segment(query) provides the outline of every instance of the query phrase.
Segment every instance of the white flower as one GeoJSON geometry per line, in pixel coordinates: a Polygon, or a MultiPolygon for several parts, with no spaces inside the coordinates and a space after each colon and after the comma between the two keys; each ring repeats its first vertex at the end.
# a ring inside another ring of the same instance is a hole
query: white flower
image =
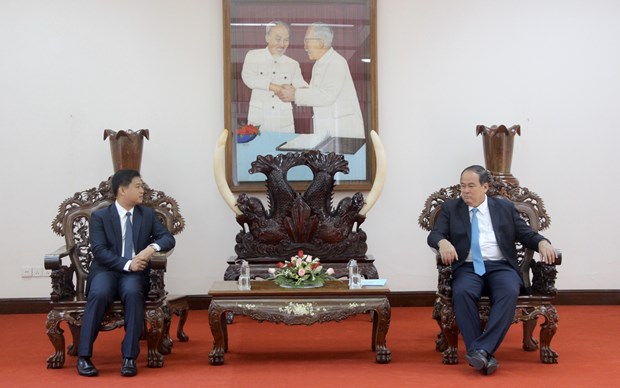
{"type": "Polygon", "coordinates": [[[268,271],[270,274],[274,274],[276,271],[276,269],[274,268],[269,268],[268,271]]]}
{"type": "Polygon", "coordinates": [[[335,272],[333,268],[329,268],[326,270],[326,274],[331,276],[331,274],[332,276],[335,272]]]}

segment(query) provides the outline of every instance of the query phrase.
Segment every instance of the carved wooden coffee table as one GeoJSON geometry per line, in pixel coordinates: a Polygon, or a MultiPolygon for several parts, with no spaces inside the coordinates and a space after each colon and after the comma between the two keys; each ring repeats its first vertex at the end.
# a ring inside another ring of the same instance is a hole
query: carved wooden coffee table
{"type": "Polygon", "coordinates": [[[216,281],[208,292],[212,298],[209,309],[209,322],[214,340],[213,350],[209,353],[209,362],[213,365],[222,365],[224,361],[224,354],[228,350],[227,313],[247,316],[260,322],[265,321],[290,325],[308,325],[333,321],[340,321],[356,314],[369,313],[372,319],[372,338],[371,347],[376,353],[376,362],[381,363],[390,363],[392,354],[385,344],[391,316],[391,309],[387,297],[388,287],[365,287],[361,289],[350,290],[345,282],[335,280],[326,282],[325,287],[308,289],[283,289],[271,281],[251,281],[251,291],[239,291],[235,281],[216,281]]]}

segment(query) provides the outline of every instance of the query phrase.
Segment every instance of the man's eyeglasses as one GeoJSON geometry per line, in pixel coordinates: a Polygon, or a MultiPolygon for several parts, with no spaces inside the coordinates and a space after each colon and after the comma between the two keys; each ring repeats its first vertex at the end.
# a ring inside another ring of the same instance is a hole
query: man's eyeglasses
{"type": "Polygon", "coordinates": [[[304,43],[308,43],[309,41],[318,40],[323,40],[320,38],[304,38],[304,43]]]}

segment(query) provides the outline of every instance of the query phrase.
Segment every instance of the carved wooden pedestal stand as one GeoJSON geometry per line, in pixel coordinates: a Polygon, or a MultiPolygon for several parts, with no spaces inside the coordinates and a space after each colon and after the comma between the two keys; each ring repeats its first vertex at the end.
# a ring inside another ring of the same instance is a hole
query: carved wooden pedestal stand
{"type": "Polygon", "coordinates": [[[307,151],[273,155],[258,156],[251,166],[250,173],[261,173],[266,175],[268,209],[259,198],[242,193],[238,197],[235,205],[238,210],[236,220],[242,228],[236,237],[235,251],[238,255],[228,260],[228,267],[224,276],[225,281],[238,279],[240,261],[245,260],[249,263],[252,277],[266,279],[270,277],[267,269],[275,267],[278,262],[287,260],[302,250],[307,254],[320,258],[324,268],[334,268],[336,278],[348,276],[347,266],[349,259],[356,259],[361,275],[367,278],[379,278],[372,258],[367,256],[366,232],[359,227],[366,219],[361,210],[366,202],[361,192],[341,199],[336,206],[332,205],[335,181],[334,176],[338,173],[348,173],[348,163],[341,154],[307,151]],[[287,171],[296,166],[307,166],[313,173],[313,180],[304,192],[296,192],[287,181],[287,171]]]}

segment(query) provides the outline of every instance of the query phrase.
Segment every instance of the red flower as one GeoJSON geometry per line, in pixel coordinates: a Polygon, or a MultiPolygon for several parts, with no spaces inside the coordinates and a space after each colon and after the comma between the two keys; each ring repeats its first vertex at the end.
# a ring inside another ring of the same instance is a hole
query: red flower
{"type": "Polygon", "coordinates": [[[282,268],[284,267],[284,263],[280,262],[277,263],[278,268],[282,268]]]}
{"type": "Polygon", "coordinates": [[[304,254],[303,250],[299,250],[298,253],[298,257],[300,257],[300,258],[304,256],[304,254]]]}
{"type": "Polygon", "coordinates": [[[311,266],[312,270],[313,270],[320,266],[320,263],[313,263],[311,266]]]}

